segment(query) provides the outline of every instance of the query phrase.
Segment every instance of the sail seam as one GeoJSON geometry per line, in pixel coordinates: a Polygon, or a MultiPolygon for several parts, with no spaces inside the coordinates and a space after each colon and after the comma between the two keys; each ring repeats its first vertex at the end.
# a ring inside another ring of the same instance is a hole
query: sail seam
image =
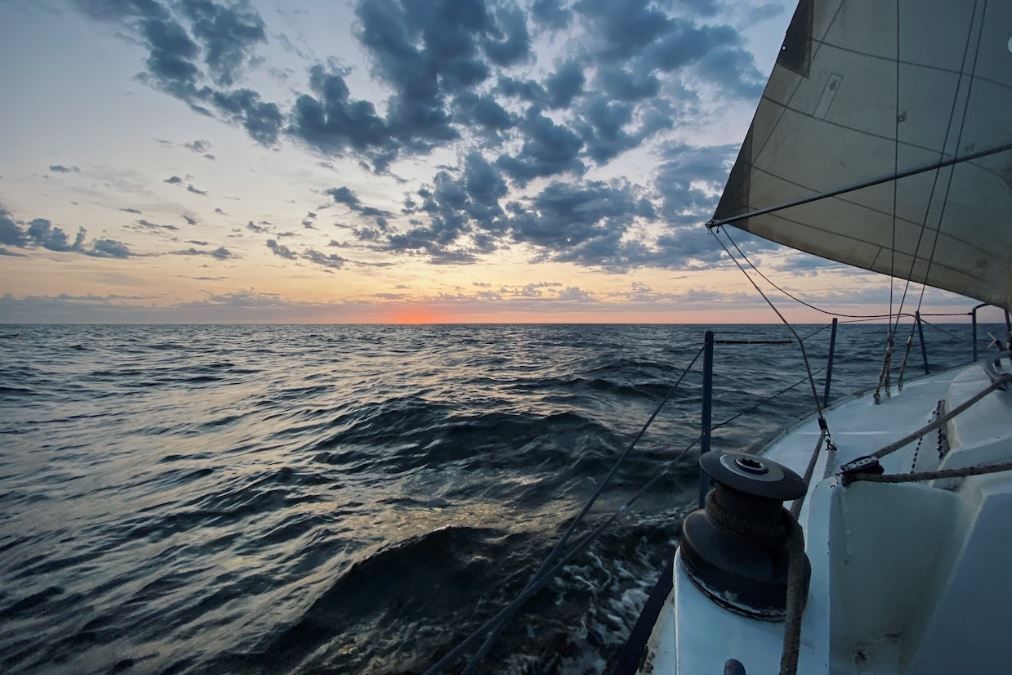
{"type": "MultiPolygon", "coordinates": [[[[974,1],[960,67],[960,76],[957,81],[941,150],[939,157],[943,159],[947,147],[961,88],[966,67],[966,62],[973,33],[973,29],[976,18],[976,13],[979,0],[974,1]]],[[[900,312],[903,309],[914,272],[924,234],[927,227],[927,222],[942,167],[940,164],[936,169],[932,180],[932,184],[928,197],[920,230],[906,279],[900,302],[900,312]]],[[[953,151],[954,158],[958,155],[959,147],[958,142],[953,151]]],[[[927,282],[927,271],[923,280],[927,282]]],[[[969,92],[967,92],[967,104],[969,100],[969,92]]],[[[976,56],[973,67],[976,68],[976,56]]],[[[962,121],[965,122],[965,111],[962,121]]],[[[941,226],[940,219],[937,227],[941,226]]],[[[962,132],[961,125],[960,136],[962,132]]]]}
{"type": "MultiPolygon", "coordinates": [[[[974,59],[969,76],[960,127],[957,135],[954,152],[958,152],[963,136],[974,84],[976,68],[979,61],[980,47],[984,30],[985,19],[989,0],[984,0],[974,53],[974,59]]],[[[934,237],[928,259],[917,307],[918,311],[922,305],[926,288],[926,283],[930,274],[937,247],[938,240],[943,226],[944,217],[951,188],[955,167],[952,167],[949,172],[934,237]]]]}
{"type": "MultiPolygon", "coordinates": [[[[777,129],[784,116],[783,109],[777,119],[771,127],[769,132],[758,149],[750,159],[749,164],[754,166],[755,162],[760,158],[777,129]]],[[[816,46],[811,56],[811,60],[814,61],[822,47],[822,43],[833,27],[844,5],[844,0],[840,1],[831,19],[824,32],[821,40],[813,40],[816,46]]],[[[786,105],[789,105],[800,88],[802,80],[800,79],[788,99],[786,105]]],[[[751,127],[754,128],[754,119],[751,127]]]]}

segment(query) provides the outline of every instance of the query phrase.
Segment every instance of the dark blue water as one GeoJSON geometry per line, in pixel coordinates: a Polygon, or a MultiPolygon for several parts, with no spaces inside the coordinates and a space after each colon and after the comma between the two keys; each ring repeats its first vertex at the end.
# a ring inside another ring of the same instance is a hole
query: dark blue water
{"type": "MultiPolygon", "coordinates": [[[[0,348],[0,670],[7,672],[417,672],[514,595],[700,345],[704,326],[1,326],[0,348]]],[[[696,458],[691,453],[601,539],[570,565],[513,620],[485,667],[490,672],[601,672],[614,657],[677,537],[679,523],[694,501],[696,458]]],[[[715,371],[715,423],[803,376],[796,346],[718,346],[715,371]]],[[[698,434],[700,376],[693,374],[649,432],[588,520],[592,526],[698,434]]],[[[879,367],[885,328],[841,326],[833,390],[839,396],[872,385],[879,367]]],[[[716,447],[742,448],[812,410],[810,394],[802,386],[715,434],[716,447]]],[[[969,359],[969,328],[949,326],[963,341],[927,328],[931,358],[937,366],[969,359]]],[[[721,327],[718,337],[786,337],[782,326],[721,327]]],[[[823,366],[829,331],[808,340],[814,366],[823,366]]]]}

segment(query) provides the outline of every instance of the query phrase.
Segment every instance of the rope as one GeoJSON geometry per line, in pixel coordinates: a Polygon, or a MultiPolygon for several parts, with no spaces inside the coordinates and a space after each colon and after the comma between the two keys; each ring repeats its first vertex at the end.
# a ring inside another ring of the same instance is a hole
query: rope
{"type": "Polygon", "coordinates": [[[898,440],[878,450],[870,456],[880,459],[898,450],[929,432],[938,428],[966,410],[992,392],[1000,388],[1007,382],[1012,381],[1012,375],[1005,374],[983,390],[949,412],[941,416],[934,421],[898,440]]]}
{"type": "Polygon", "coordinates": [[[801,528],[795,520],[791,519],[791,533],[789,543],[789,552],[785,624],[779,675],[796,675],[800,653],[801,622],[807,598],[811,568],[805,552],[804,537],[801,528]]]}
{"type": "MultiPolygon", "coordinates": [[[[528,584],[512,602],[489,619],[460,643],[425,671],[425,675],[433,675],[450,666],[461,656],[465,649],[479,637],[489,631],[499,630],[505,622],[504,618],[512,615],[568,561],[587,546],[622,513],[626,511],[653,485],[683,458],[702,439],[700,434],[674,458],[658,470],[639,491],[600,525],[581,539],[551,567],[546,569],[545,562],[528,584]]],[[[737,419],[754,411],[808,380],[806,376],[717,424],[711,427],[711,431],[728,425],[737,419]]],[[[824,368],[819,368],[816,373],[821,372],[824,368]]]]}
{"type": "Polygon", "coordinates": [[[887,396],[889,396],[891,369],[891,361],[894,349],[894,332],[891,326],[887,338],[887,342],[886,349],[876,388],[873,394],[873,398],[876,405],[881,404],[881,396],[880,392],[884,387],[887,396]]]}
{"type": "Polygon", "coordinates": [[[784,511],[784,519],[774,525],[762,523],[741,517],[726,508],[721,504],[718,495],[719,490],[712,490],[707,493],[705,501],[707,515],[717,527],[734,536],[744,539],[761,547],[776,549],[783,545],[790,533],[788,523],[789,519],[784,511]]]}
{"type": "Polygon", "coordinates": [[[807,488],[810,484],[812,475],[826,437],[826,432],[822,431],[817,442],[816,446],[811,455],[803,479],[806,486],[806,494],[795,500],[792,504],[790,511],[791,516],[796,520],[804,503],[804,499],[807,494],[807,488]]]}
{"type": "Polygon", "coordinates": [[[1012,461],[966,467],[963,468],[904,474],[892,474],[884,475],[880,474],[856,473],[851,476],[848,482],[854,482],[858,481],[893,484],[925,481],[930,480],[954,478],[962,478],[1001,472],[1012,470],[1012,461]]]}
{"type": "Polygon", "coordinates": [[[902,391],[906,368],[908,364],[910,352],[912,347],[913,335],[916,324],[912,324],[910,333],[906,342],[904,353],[897,380],[897,386],[899,391],[902,391]]]}

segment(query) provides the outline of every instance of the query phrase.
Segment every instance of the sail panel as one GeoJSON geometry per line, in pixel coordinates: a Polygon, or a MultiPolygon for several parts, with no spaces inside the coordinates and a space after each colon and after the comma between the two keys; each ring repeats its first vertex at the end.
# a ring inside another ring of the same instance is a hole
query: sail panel
{"type": "MultiPolygon", "coordinates": [[[[803,0],[798,6],[781,51],[714,217],[720,220],[1012,142],[1012,59],[1007,31],[1012,24],[1012,2],[958,0],[803,0]]],[[[941,288],[1007,308],[1012,302],[1012,152],[1008,151],[734,223],[737,227],[791,247],[848,264],[941,288]]]]}

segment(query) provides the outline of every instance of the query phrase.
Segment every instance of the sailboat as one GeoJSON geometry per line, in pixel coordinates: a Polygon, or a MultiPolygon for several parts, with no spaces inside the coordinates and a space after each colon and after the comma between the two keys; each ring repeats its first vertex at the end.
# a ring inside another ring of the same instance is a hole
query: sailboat
{"type": "MultiPolygon", "coordinates": [[[[1012,3],[1007,0],[801,0],[713,217],[705,226],[793,334],[812,395],[814,411],[767,444],[728,452],[709,451],[713,333],[707,333],[703,349],[703,420],[699,442],[701,474],[698,509],[684,519],[679,547],[661,575],[614,669],[615,674],[751,675],[807,673],[1012,673],[1012,537],[1012,254],[1012,3]],[[864,393],[829,402],[830,367],[821,397],[802,339],[763,290],[757,278],[772,284],[732,238],[731,227],[823,258],[890,276],[890,308],[887,323],[879,383],[864,393]],[[929,287],[976,299],[972,364],[933,373],[905,378],[912,340],[897,341],[901,318],[919,328],[921,304],[929,287]],[[1004,311],[1006,336],[992,340],[998,349],[977,358],[976,311],[987,304],[1004,311]]],[[[622,507],[567,548],[568,541],[609,480],[668,398],[664,399],[515,600],[433,663],[426,673],[446,672],[470,653],[463,673],[474,673],[503,627],[533,594],[682,457],[678,455],[622,507]]],[[[695,358],[668,393],[677,389],[695,358]]]]}
{"type": "MultiPolygon", "coordinates": [[[[891,381],[901,355],[891,306],[882,373],[875,389],[826,405],[815,395],[814,412],[764,447],[701,454],[700,464],[709,489],[698,510],[687,517],[670,572],[645,619],[645,644],[633,647],[634,669],[642,673],[1012,673],[1012,537],[1012,335],[993,340],[998,349],[965,366],[908,380],[891,381]]],[[[731,227],[831,260],[891,276],[906,300],[910,284],[955,292],[1006,311],[1012,307],[1012,3],[1002,0],[802,0],[797,6],[775,65],[713,218],[707,225],[753,282],[758,271],[729,237],[731,227]]]]}

